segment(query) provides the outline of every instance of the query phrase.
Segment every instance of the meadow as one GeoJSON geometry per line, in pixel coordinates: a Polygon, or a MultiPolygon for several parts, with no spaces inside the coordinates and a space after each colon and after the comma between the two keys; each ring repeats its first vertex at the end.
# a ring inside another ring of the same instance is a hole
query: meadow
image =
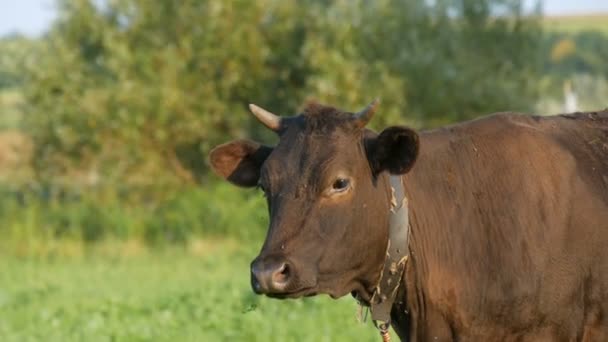
{"type": "Polygon", "coordinates": [[[46,201],[32,193],[18,195],[8,187],[0,190],[0,341],[234,341],[295,341],[376,340],[376,330],[369,321],[365,325],[357,322],[358,305],[350,296],[337,300],[324,296],[295,300],[276,300],[254,295],[249,284],[249,265],[262,244],[267,220],[264,199],[256,190],[243,190],[221,183],[182,190],[179,196],[169,198],[157,205],[147,206],[117,199],[116,193],[71,194],[61,201],[55,200],[46,201]]]}
{"type": "Polygon", "coordinates": [[[333,300],[326,296],[296,300],[274,300],[254,295],[250,288],[248,271],[250,259],[254,257],[257,250],[254,244],[243,244],[233,240],[192,241],[187,247],[150,250],[136,242],[104,243],[84,251],[76,244],[63,243],[61,255],[19,257],[12,255],[0,255],[0,342],[53,341],[341,341],[373,341],[378,339],[376,330],[368,320],[366,324],[357,322],[356,315],[358,307],[351,297],[333,300]]]}
{"type": "Polygon", "coordinates": [[[543,17],[543,25],[546,30],[574,34],[583,31],[598,31],[608,35],[608,14],[604,13],[600,13],[596,14],[560,16],[543,17]]]}

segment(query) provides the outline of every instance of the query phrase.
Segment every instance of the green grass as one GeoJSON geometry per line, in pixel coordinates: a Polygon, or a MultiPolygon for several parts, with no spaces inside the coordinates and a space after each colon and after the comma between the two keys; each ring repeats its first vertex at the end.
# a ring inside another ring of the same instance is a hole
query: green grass
{"type": "Polygon", "coordinates": [[[250,289],[248,270],[250,261],[259,245],[243,246],[234,241],[200,241],[185,248],[172,248],[150,252],[128,244],[117,247],[110,245],[70,256],[18,257],[0,254],[0,341],[214,341],[374,341],[379,338],[371,323],[361,324],[356,321],[356,302],[351,298],[332,300],[326,296],[297,300],[274,300],[254,295],[250,289]]]}
{"type": "Polygon", "coordinates": [[[566,16],[561,16],[545,17],[543,20],[543,24],[546,29],[550,31],[555,31],[569,33],[577,33],[583,31],[599,31],[608,34],[608,13],[601,14],[578,15],[566,16]]]}

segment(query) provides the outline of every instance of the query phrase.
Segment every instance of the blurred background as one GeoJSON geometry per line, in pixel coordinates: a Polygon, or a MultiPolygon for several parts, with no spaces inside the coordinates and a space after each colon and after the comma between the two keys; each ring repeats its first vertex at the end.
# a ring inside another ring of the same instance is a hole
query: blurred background
{"type": "Polygon", "coordinates": [[[245,107],[250,101],[282,115],[295,114],[306,101],[315,99],[354,112],[379,95],[383,103],[371,126],[379,128],[392,124],[406,124],[421,130],[502,111],[517,111],[544,115],[608,107],[608,2],[589,0],[376,0],[229,1],[209,0],[0,0],[0,341],[131,341],[282,340],[286,341],[377,340],[376,332],[370,323],[356,323],[357,303],[350,297],[335,301],[323,297],[294,301],[266,300],[250,293],[248,265],[263,243],[267,220],[264,199],[258,191],[232,188],[210,173],[205,156],[214,145],[244,136],[272,143],[277,139],[253,119],[245,107]]]}

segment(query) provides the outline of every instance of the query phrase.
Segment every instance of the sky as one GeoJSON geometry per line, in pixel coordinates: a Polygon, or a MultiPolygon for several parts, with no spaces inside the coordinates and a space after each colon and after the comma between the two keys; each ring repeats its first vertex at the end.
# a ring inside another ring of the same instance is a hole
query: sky
{"type": "Polygon", "coordinates": [[[53,0],[0,0],[0,36],[12,33],[17,32],[30,36],[37,36],[44,32],[50,26],[55,14],[53,0]]]}
{"type": "MultiPolygon", "coordinates": [[[[50,25],[55,15],[53,0],[0,0],[0,36],[12,33],[21,33],[30,36],[38,36],[46,31],[50,25]]],[[[601,13],[608,13],[608,0],[544,0],[544,12],[548,15],[565,15],[578,14],[601,13]]],[[[535,0],[524,0],[524,3],[530,4],[535,2],[535,0]]]]}

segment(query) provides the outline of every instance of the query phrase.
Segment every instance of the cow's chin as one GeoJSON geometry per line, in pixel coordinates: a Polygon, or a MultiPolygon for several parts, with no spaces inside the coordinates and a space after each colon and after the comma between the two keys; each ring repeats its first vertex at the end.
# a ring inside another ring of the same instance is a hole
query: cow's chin
{"type": "Polygon", "coordinates": [[[298,290],[292,292],[274,293],[270,293],[266,294],[267,297],[278,299],[295,299],[305,297],[310,297],[318,295],[325,294],[329,296],[333,299],[337,299],[349,294],[354,290],[350,289],[330,289],[315,287],[311,287],[298,290]]]}
{"type": "Polygon", "coordinates": [[[306,288],[308,289],[304,289],[291,292],[273,293],[269,293],[265,295],[268,297],[278,299],[295,299],[303,297],[309,297],[317,295],[319,292],[313,288],[306,288]]]}

